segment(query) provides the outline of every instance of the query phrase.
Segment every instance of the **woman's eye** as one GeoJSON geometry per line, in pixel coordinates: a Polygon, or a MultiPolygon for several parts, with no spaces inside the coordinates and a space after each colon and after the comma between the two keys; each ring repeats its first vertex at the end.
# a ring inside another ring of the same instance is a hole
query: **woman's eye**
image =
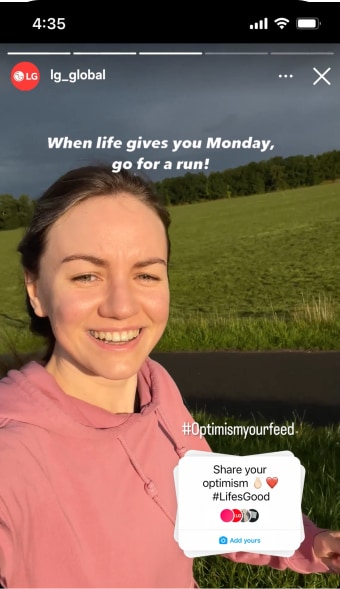
{"type": "Polygon", "coordinates": [[[158,277],[149,275],[147,274],[143,274],[139,275],[139,278],[146,282],[151,281],[158,281],[159,279],[158,277]]]}
{"type": "Polygon", "coordinates": [[[96,281],[96,276],[92,274],[82,274],[84,275],[77,276],[73,278],[72,277],[72,281],[85,283],[89,283],[94,281],[95,279],[96,281]]]}

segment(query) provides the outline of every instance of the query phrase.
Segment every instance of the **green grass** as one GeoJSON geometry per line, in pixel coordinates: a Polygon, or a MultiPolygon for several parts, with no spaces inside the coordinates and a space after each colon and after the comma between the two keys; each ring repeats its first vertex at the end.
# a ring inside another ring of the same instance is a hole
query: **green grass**
{"type": "Polygon", "coordinates": [[[9,326],[11,321],[13,326],[17,327],[22,320],[26,320],[26,315],[24,305],[24,287],[22,274],[19,262],[19,254],[16,253],[17,246],[23,234],[22,228],[17,230],[5,231],[0,231],[0,264],[2,280],[0,282],[0,300],[1,304],[0,311],[0,316],[1,326],[6,319],[9,326]]]}
{"type": "MultiPolygon", "coordinates": [[[[232,436],[228,437],[218,436],[206,436],[213,451],[237,455],[255,454],[283,450],[291,450],[305,468],[306,472],[302,505],[303,512],[320,527],[340,530],[340,425],[316,428],[299,420],[295,420],[295,436],[276,436],[250,437],[232,436]]],[[[195,577],[200,587],[233,587],[238,588],[259,587],[263,588],[292,587],[339,587],[339,576],[335,575],[314,574],[304,575],[289,570],[279,571],[265,567],[252,566],[233,563],[222,557],[213,556],[195,559],[195,577]]],[[[242,424],[246,425],[261,424],[261,420],[241,421],[227,414],[223,416],[212,416],[201,412],[195,415],[195,419],[201,424],[214,423],[221,426],[226,422],[230,425],[242,424]]]]}
{"type": "MultiPolygon", "coordinates": [[[[340,272],[338,268],[340,256],[340,181],[321,186],[170,208],[172,222],[171,229],[172,253],[170,265],[171,311],[169,325],[157,349],[164,351],[176,350],[267,349],[337,349],[340,341],[340,272]]],[[[22,230],[0,232],[0,263],[3,279],[0,284],[0,354],[8,350],[8,339],[22,351],[41,347],[41,342],[28,335],[24,299],[23,284],[16,247],[22,235],[22,230]]]]}
{"type": "Polygon", "coordinates": [[[302,304],[303,298],[307,301],[326,299],[332,301],[338,311],[340,306],[340,274],[337,270],[340,251],[340,183],[275,193],[171,208],[172,226],[171,235],[173,247],[170,269],[172,297],[172,308],[183,313],[191,312],[216,313],[225,318],[230,312],[242,316],[271,316],[272,312],[283,314],[290,313],[302,304]]]}
{"type": "Polygon", "coordinates": [[[272,317],[248,318],[233,316],[226,317],[215,315],[207,316],[200,314],[183,317],[171,317],[164,335],[157,347],[157,351],[174,351],[191,350],[196,351],[215,350],[280,350],[284,349],[297,350],[338,350],[340,339],[340,316],[338,315],[334,318],[318,318],[317,315],[309,317],[306,311],[299,316],[292,316],[285,318],[280,318],[273,313],[272,317]]]}

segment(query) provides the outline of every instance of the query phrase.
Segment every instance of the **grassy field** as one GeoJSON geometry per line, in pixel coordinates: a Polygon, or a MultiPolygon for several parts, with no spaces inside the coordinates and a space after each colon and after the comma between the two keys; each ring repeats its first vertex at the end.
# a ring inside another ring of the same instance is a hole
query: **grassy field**
{"type": "MultiPolygon", "coordinates": [[[[251,349],[337,349],[340,339],[340,273],[338,269],[340,254],[340,182],[315,187],[171,208],[172,222],[171,230],[172,256],[170,265],[171,317],[167,330],[159,346],[158,350],[251,349]]],[[[7,349],[9,340],[21,349],[40,347],[42,342],[32,341],[25,331],[26,316],[23,304],[23,286],[15,249],[23,230],[0,232],[0,263],[3,279],[0,285],[0,328],[1,332],[0,353],[7,349]]]]}
{"type": "Polygon", "coordinates": [[[337,270],[340,251],[340,182],[327,185],[235,199],[231,199],[173,208],[172,215],[173,224],[171,234],[173,245],[171,268],[172,308],[185,314],[190,310],[226,316],[230,313],[245,316],[272,316],[272,313],[287,314],[300,307],[307,301],[322,299],[332,301],[338,310],[340,306],[340,274],[337,270]]]}
{"type": "MultiPolygon", "coordinates": [[[[320,527],[340,530],[340,426],[316,428],[300,421],[295,421],[295,436],[266,437],[240,437],[206,436],[213,451],[237,455],[253,454],[284,450],[291,450],[306,469],[302,506],[303,512],[320,527]]],[[[319,574],[302,575],[290,570],[280,571],[268,568],[233,563],[219,556],[213,556],[195,560],[195,569],[196,579],[200,587],[233,587],[238,588],[259,587],[263,588],[292,587],[339,587],[339,576],[319,574]]],[[[201,413],[194,416],[200,424],[213,423],[223,425],[226,417],[211,416],[201,413]]],[[[228,416],[228,425],[241,424],[240,420],[228,416]]],[[[252,425],[256,422],[241,422],[252,425]]]]}

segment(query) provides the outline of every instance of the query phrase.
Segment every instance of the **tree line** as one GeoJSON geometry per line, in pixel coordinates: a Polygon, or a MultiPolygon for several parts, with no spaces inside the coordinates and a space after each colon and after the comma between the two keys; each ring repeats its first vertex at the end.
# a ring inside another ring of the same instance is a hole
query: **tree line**
{"type": "MultiPolygon", "coordinates": [[[[219,172],[212,172],[207,175],[203,173],[187,173],[183,176],[167,178],[155,183],[157,191],[167,205],[187,204],[204,200],[212,200],[245,196],[301,187],[317,185],[327,181],[334,181],[340,177],[340,151],[333,150],[319,155],[280,157],[275,157],[265,161],[256,162],[219,172]]],[[[32,217],[36,201],[25,194],[16,199],[10,194],[0,194],[0,230],[7,230],[28,226],[32,217]]]]}
{"type": "Polygon", "coordinates": [[[334,181],[340,177],[340,151],[333,150],[316,156],[311,155],[307,156],[300,155],[287,157],[275,157],[265,161],[256,162],[219,172],[212,172],[208,175],[201,173],[188,173],[183,176],[163,179],[155,184],[166,205],[176,205],[196,202],[202,200],[212,200],[260,194],[301,187],[317,185],[327,181],[334,181]]]}
{"type": "Polygon", "coordinates": [[[26,194],[21,195],[17,200],[12,195],[6,194],[0,194],[0,230],[9,230],[28,226],[32,217],[34,210],[34,200],[30,199],[26,194]]]}

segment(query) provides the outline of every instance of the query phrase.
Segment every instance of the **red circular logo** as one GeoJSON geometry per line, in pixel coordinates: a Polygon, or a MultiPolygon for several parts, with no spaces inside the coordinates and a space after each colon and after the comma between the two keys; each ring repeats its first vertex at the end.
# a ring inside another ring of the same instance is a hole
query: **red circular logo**
{"type": "Polygon", "coordinates": [[[242,517],[242,513],[241,511],[237,509],[232,509],[234,516],[232,521],[237,523],[241,521],[242,517]]]}
{"type": "Polygon", "coordinates": [[[11,73],[11,81],[14,86],[18,89],[22,91],[29,91],[35,88],[39,84],[40,78],[40,74],[39,70],[33,63],[29,62],[20,62],[13,67],[11,73]]]}

